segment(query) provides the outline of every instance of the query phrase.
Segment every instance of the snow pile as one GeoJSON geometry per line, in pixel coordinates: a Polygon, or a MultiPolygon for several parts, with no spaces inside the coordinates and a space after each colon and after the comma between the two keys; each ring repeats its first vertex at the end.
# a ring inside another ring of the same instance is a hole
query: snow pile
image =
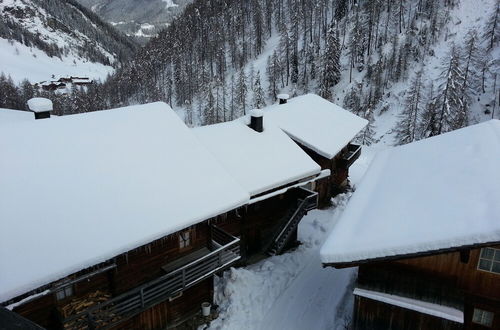
{"type": "Polygon", "coordinates": [[[52,111],[53,109],[53,104],[51,100],[46,98],[36,97],[28,100],[27,103],[30,110],[37,113],[39,112],[43,112],[52,111]]]}
{"type": "MultiPolygon", "coordinates": [[[[247,126],[244,118],[230,122],[201,127],[193,129],[199,139],[213,154],[227,170],[252,196],[311,176],[320,172],[320,167],[293,141],[279,128],[267,122],[264,115],[264,131],[260,133],[247,126]]],[[[262,112],[256,110],[257,114],[262,112]]]]}
{"type": "Polygon", "coordinates": [[[353,293],[355,295],[367,298],[411,310],[449,320],[460,323],[464,323],[464,317],[463,312],[454,308],[422,301],[385,293],[357,288],[356,288],[353,293]]]}
{"type": "Polygon", "coordinates": [[[96,264],[206,219],[247,203],[250,197],[227,173],[201,144],[192,132],[164,102],[153,104],[39,120],[24,121],[2,126],[0,130],[0,172],[4,174],[0,176],[0,269],[9,271],[0,271],[0,302],[4,301],[85,268],[96,264]]]}
{"type": "Polygon", "coordinates": [[[220,317],[212,322],[210,329],[333,329],[338,324],[342,324],[350,318],[352,294],[352,283],[356,273],[355,269],[336,270],[331,268],[322,268],[318,253],[319,248],[330,230],[340,216],[350,195],[341,195],[334,199],[334,207],[327,210],[313,210],[299,224],[299,238],[303,244],[296,251],[269,258],[249,267],[231,270],[224,273],[224,277],[216,282],[215,299],[221,310],[220,317]]]}
{"type": "Polygon", "coordinates": [[[368,121],[359,117],[324,99],[319,96],[312,94],[308,94],[291,99],[285,104],[279,105],[275,105],[265,108],[266,117],[281,128],[293,139],[323,156],[330,159],[336,155],[367,125],[368,121]]]}
{"type": "Polygon", "coordinates": [[[321,250],[322,263],[342,263],[464,246],[475,244],[500,241],[500,176],[500,120],[490,121],[403,146],[390,149],[379,154],[373,162],[347,208],[342,219],[335,228],[321,250]]]}

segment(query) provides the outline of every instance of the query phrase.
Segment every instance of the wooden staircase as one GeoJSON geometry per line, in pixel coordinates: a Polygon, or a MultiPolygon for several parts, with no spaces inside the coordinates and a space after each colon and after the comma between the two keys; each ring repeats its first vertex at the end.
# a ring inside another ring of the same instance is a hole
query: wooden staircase
{"type": "Polygon", "coordinates": [[[267,249],[266,253],[271,256],[280,254],[293,234],[304,215],[306,215],[308,211],[316,208],[318,204],[318,193],[301,187],[299,189],[300,195],[295,208],[291,209],[284,223],[277,232],[267,249]]]}

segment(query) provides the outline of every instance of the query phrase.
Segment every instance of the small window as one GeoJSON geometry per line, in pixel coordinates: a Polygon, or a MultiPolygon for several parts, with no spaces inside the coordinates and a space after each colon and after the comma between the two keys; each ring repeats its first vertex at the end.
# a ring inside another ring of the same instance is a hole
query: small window
{"type": "Polygon", "coordinates": [[[486,311],[476,308],[475,307],[473,314],[472,322],[478,324],[489,327],[491,327],[493,323],[493,319],[494,315],[492,312],[486,311]]]}
{"type": "Polygon", "coordinates": [[[488,248],[482,248],[481,251],[478,265],[478,269],[494,273],[500,274],[500,249],[488,248]]]}
{"type": "Polygon", "coordinates": [[[179,248],[185,248],[190,246],[191,242],[191,233],[188,229],[187,231],[181,232],[179,235],[179,248]]]}
{"type": "Polygon", "coordinates": [[[56,292],[56,297],[58,301],[61,300],[65,299],[73,295],[73,289],[72,285],[67,285],[69,286],[64,287],[57,291],[56,292]]]}

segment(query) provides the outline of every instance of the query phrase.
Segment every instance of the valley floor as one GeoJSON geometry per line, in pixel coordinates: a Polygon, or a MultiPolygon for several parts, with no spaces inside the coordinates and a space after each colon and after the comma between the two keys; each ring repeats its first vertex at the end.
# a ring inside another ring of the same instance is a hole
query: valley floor
{"type": "MultiPolygon", "coordinates": [[[[220,317],[210,324],[210,329],[264,329],[268,330],[279,329],[344,329],[350,320],[352,311],[352,287],[357,269],[343,269],[323,268],[319,256],[319,250],[330,231],[340,217],[352,193],[338,195],[333,201],[333,206],[325,210],[314,210],[304,217],[299,226],[299,240],[303,243],[296,250],[282,255],[269,258],[251,266],[227,271],[222,279],[216,281],[215,301],[220,306],[220,317]]],[[[381,146],[364,147],[362,156],[351,168],[351,184],[354,188],[360,180],[376,152],[381,146]]]]}

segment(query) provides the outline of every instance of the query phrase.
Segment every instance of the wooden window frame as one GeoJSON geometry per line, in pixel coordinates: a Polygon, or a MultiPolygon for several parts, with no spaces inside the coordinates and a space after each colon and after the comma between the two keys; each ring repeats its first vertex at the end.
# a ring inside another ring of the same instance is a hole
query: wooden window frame
{"type": "Polygon", "coordinates": [[[74,294],[74,288],[72,284],[71,284],[61,288],[56,291],[55,292],[55,296],[57,301],[62,301],[67,299],[73,296],[74,294]]]}
{"type": "Polygon", "coordinates": [[[194,234],[194,229],[190,228],[179,232],[178,236],[179,248],[180,249],[186,249],[191,247],[193,242],[194,234]]]}
{"type": "Polygon", "coordinates": [[[498,272],[493,270],[493,266],[498,265],[500,265],[500,249],[499,249],[487,247],[482,249],[481,248],[477,266],[477,270],[500,275],[500,271],[498,272]],[[485,251],[487,251],[488,250],[492,250],[493,254],[492,254],[491,258],[484,257],[485,251]],[[481,261],[484,261],[489,263],[490,264],[488,268],[483,268],[481,265],[481,261]]]}
{"type": "Polygon", "coordinates": [[[494,313],[490,311],[482,310],[484,309],[474,308],[473,312],[472,321],[473,323],[481,325],[487,327],[492,327],[494,318],[494,313]]]}

